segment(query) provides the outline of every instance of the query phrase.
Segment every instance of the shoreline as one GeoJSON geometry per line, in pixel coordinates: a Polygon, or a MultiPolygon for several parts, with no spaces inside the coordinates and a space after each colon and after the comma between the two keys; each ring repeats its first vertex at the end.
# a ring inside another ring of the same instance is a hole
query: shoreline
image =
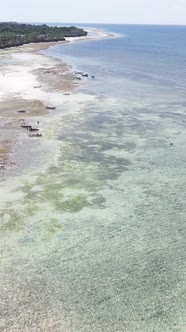
{"type": "MultiPolygon", "coordinates": [[[[185,288],[184,268],[185,256],[185,181],[185,95],[174,87],[165,87],[164,83],[159,85],[151,80],[125,74],[125,69],[133,70],[132,58],[126,59],[136,46],[140,46],[134,58],[142,57],[145,44],[149,46],[149,39],[144,43],[143,35],[141,40],[135,40],[130,52],[125,55],[125,43],[113,54],[115,40],[82,43],[64,46],[45,52],[63,58],[75,65],[71,69],[59,60],[33,51],[32,45],[17,51],[5,52],[6,57],[0,59],[8,71],[0,75],[2,84],[1,97],[9,96],[0,113],[7,115],[0,135],[6,139],[4,147],[8,149],[9,137],[15,145],[11,147],[13,164],[8,165],[0,186],[0,199],[1,267],[0,282],[1,286],[0,307],[1,312],[0,325],[3,332],[31,332],[114,331],[143,332],[184,330],[185,320],[184,292],[185,288]],[[39,127],[42,137],[29,137],[26,128],[20,127],[23,116],[28,124],[39,127]],[[83,78],[74,82],[71,72],[79,69],[90,73],[95,71],[96,80],[83,78]],[[64,93],[63,87],[68,81],[69,87],[68,93],[64,93]],[[17,112],[18,108],[27,110],[25,114],[17,112]],[[45,110],[46,105],[57,109],[45,110]]],[[[170,66],[162,67],[162,73],[171,69],[172,52],[165,52],[164,44],[162,52],[170,66]]],[[[149,57],[145,58],[148,64],[154,64],[153,52],[156,38],[150,44],[149,57]]],[[[180,74],[177,60],[173,62],[176,73],[180,74]]],[[[174,73],[173,78],[181,77],[174,73]]],[[[180,61],[185,60],[181,54],[180,61]]]]}
{"type": "MultiPolygon", "coordinates": [[[[68,38],[67,41],[43,43],[35,43],[27,44],[17,47],[1,50],[1,55],[5,57],[9,57],[9,62],[0,67],[0,123],[1,137],[0,142],[2,147],[0,150],[0,181],[5,179],[10,176],[18,175],[17,162],[17,156],[21,157],[21,153],[17,151],[19,146],[23,147],[26,144],[35,146],[36,140],[41,147],[47,138],[45,136],[47,119],[57,116],[57,115],[63,107],[63,104],[68,102],[69,99],[68,94],[73,104],[77,95],[73,95],[74,89],[81,84],[75,75],[70,71],[70,67],[60,60],[50,56],[39,53],[39,52],[52,46],[82,40],[108,38],[113,37],[113,34],[93,29],[89,29],[93,36],[88,36],[68,38]],[[28,137],[28,133],[20,126],[23,124],[31,124],[36,128],[38,120],[40,124],[40,131],[44,137],[28,137]],[[56,110],[49,110],[45,108],[48,107],[56,107],[56,110]],[[24,113],[19,113],[22,109],[24,113]]],[[[28,169],[32,161],[28,158],[28,169]]],[[[24,158],[27,159],[27,156],[24,152],[24,158]]]]}

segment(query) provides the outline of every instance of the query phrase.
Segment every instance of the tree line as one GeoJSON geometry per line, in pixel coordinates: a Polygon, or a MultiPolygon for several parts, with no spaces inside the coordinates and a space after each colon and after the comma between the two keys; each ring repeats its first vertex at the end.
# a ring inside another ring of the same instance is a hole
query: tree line
{"type": "Polygon", "coordinates": [[[0,49],[4,48],[21,45],[33,42],[42,42],[61,41],[65,40],[65,37],[71,37],[86,36],[87,32],[80,28],[74,26],[68,27],[49,26],[45,24],[39,25],[28,24],[24,24],[13,22],[2,22],[0,25],[0,49]]]}

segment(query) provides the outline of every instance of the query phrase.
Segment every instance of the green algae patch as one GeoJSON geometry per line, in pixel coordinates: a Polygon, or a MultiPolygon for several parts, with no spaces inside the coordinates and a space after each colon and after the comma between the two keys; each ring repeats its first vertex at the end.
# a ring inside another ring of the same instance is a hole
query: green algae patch
{"type": "Polygon", "coordinates": [[[56,197],[63,197],[63,193],[62,192],[63,187],[61,183],[60,183],[48,184],[44,186],[41,196],[41,201],[45,201],[48,200],[50,202],[54,202],[56,197]]]}
{"type": "Polygon", "coordinates": [[[25,226],[25,222],[23,217],[21,213],[18,213],[13,210],[6,210],[6,212],[0,214],[0,219],[2,220],[2,224],[0,226],[0,231],[7,231],[14,232],[18,232],[24,229],[25,226]]]}
{"type": "Polygon", "coordinates": [[[47,240],[49,239],[55,234],[60,231],[63,227],[59,221],[57,219],[53,218],[47,223],[44,223],[43,227],[45,235],[44,236],[43,240],[47,240]]]}
{"type": "Polygon", "coordinates": [[[20,191],[26,194],[28,194],[31,190],[33,186],[33,183],[25,183],[15,188],[14,192],[20,191]]]}
{"type": "Polygon", "coordinates": [[[36,212],[39,208],[38,206],[31,201],[27,204],[27,205],[24,210],[25,214],[29,217],[30,216],[34,216],[36,212]]]}
{"type": "Polygon", "coordinates": [[[77,212],[81,210],[85,207],[87,207],[91,205],[88,201],[87,198],[87,196],[82,194],[79,194],[73,197],[60,202],[58,201],[56,202],[55,207],[58,210],[60,210],[60,212],[68,212],[73,213],[77,212]]]}

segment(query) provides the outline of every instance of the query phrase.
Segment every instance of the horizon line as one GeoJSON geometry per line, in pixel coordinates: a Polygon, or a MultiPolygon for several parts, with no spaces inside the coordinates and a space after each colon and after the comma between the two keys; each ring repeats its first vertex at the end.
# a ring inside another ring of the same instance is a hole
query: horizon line
{"type": "Polygon", "coordinates": [[[59,21],[22,21],[8,20],[6,21],[0,21],[0,23],[8,23],[15,22],[13,23],[31,24],[43,24],[50,23],[59,24],[57,23],[64,24],[86,24],[103,25],[140,25],[147,26],[145,25],[156,26],[186,26],[186,22],[185,24],[171,23],[117,23],[109,22],[105,23],[97,22],[75,22],[71,21],[67,22],[59,21]]]}

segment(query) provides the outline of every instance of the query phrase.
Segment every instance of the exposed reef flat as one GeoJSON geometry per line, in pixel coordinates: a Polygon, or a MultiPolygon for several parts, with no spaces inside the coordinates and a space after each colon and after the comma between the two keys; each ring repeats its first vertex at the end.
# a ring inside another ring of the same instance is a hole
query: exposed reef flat
{"type": "MultiPolygon", "coordinates": [[[[4,157],[6,168],[1,172],[0,193],[0,253],[1,257],[0,272],[0,329],[4,332],[46,331],[59,332],[115,332],[184,332],[186,324],[185,299],[185,226],[186,202],[185,191],[186,186],[185,167],[186,162],[185,147],[185,94],[178,94],[174,89],[168,90],[158,86],[128,79],[119,75],[106,76],[104,83],[100,78],[93,80],[85,78],[81,87],[72,73],[62,62],[36,53],[39,47],[31,44],[15,49],[2,51],[1,99],[2,114],[1,131],[4,142],[1,152],[4,157]],[[38,129],[42,136],[30,138],[26,125],[38,129]],[[16,112],[23,109],[26,113],[16,112]],[[47,110],[46,106],[53,107],[47,110]]],[[[107,63],[104,69],[108,71],[107,63]]]]}
{"type": "MultiPolygon", "coordinates": [[[[1,178],[0,187],[0,227],[1,239],[0,243],[1,263],[1,293],[0,308],[1,312],[0,325],[3,331],[9,331],[16,330],[23,331],[36,329],[44,332],[51,329],[57,331],[62,329],[68,331],[68,322],[60,323],[57,311],[53,316],[44,305],[46,292],[41,292],[38,308],[34,292],[38,288],[33,280],[41,274],[35,270],[30,274],[32,281],[24,277],[30,269],[25,267],[24,260],[31,268],[30,263],[44,258],[47,253],[47,247],[51,250],[56,239],[63,231],[64,227],[63,218],[80,213],[87,208],[104,207],[104,198],[96,194],[96,188],[101,186],[96,174],[99,169],[98,161],[91,161],[87,164],[79,160],[78,155],[71,157],[74,149],[73,144],[59,138],[61,130],[69,128],[71,122],[75,127],[83,117],[84,104],[92,103],[95,97],[81,93],[72,94],[78,83],[75,75],[70,72],[68,66],[58,60],[36,53],[41,49],[45,48],[47,44],[30,44],[7,50],[1,50],[0,85],[0,131],[1,135],[0,160],[1,164],[0,171],[1,178]],[[43,135],[41,139],[30,139],[28,132],[22,125],[38,126],[43,135]],[[21,269],[22,279],[18,284],[18,265],[21,269]],[[46,105],[55,105],[55,111],[46,109],[46,105]],[[23,308],[22,304],[26,301],[30,309],[23,308]],[[14,305],[17,309],[13,310],[14,305]]],[[[107,33],[101,33],[99,37],[108,37],[107,33]]]]}

